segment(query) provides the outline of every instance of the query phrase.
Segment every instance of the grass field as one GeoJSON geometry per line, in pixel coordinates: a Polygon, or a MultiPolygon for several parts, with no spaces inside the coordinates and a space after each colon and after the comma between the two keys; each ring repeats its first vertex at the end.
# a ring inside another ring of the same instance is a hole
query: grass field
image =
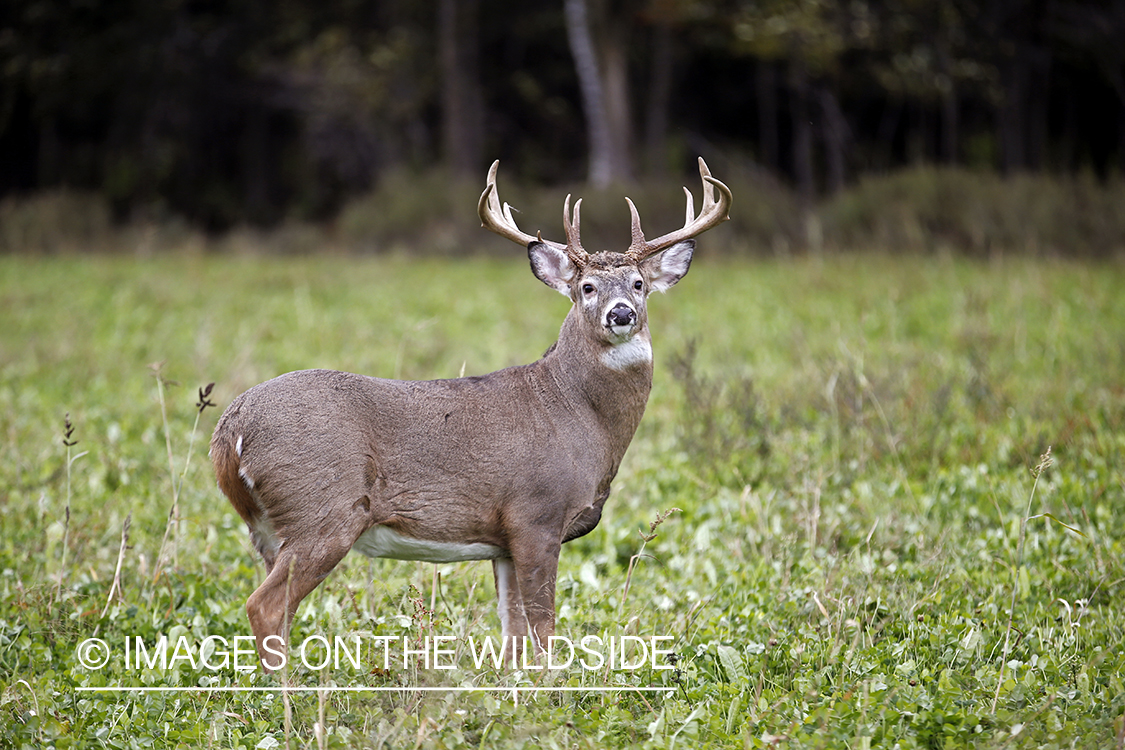
{"type": "Polygon", "coordinates": [[[869,254],[773,261],[708,260],[705,243],[686,281],[650,304],[657,369],[650,405],[597,530],[563,548],[557,600],[561,636],[665,637],[670,669],[499,670],[470,664],[464,643],[499,633],[489,564],[433,565],[349,557],[302,606],[292,641],[360,634],[422,644],[426,636],[455,634],[453,670],[427,669],[420,657],[321,665],[322,652],[290,665],[287,677],[296,686],[396,688],[380,692],[90,692],[98,686],[275,688],[279,676],[222,668],[204,638],[249,635],[243,604],[263,573],[239,519],[215,487],[205,449],[217,416],[242,389],[288,370],[322,366],[402,379],[452,377],[534,360],[555,339],[567,302],[532,278],[524,258],[413,262],[391,258],[118,257],[0,258],[0,747],[459,747],[1125,748],[1125,266],[1013,260],[992,263],[869,254]],[[168,666],[125,663],[127,645],[155,643],[169,637],[168,666]],[[96,636],[110,648],[105,666],[83,667],[78,645],[96,636]],[[214,408],[196,409],[199,389],[212,381],[214,408]],[[523,692],[416,690],[499,686],[523,692]],[[676,507],[646,543],[651,521],[676,507]],[[628,687],[670,687],[667,694],[628,687]]]}

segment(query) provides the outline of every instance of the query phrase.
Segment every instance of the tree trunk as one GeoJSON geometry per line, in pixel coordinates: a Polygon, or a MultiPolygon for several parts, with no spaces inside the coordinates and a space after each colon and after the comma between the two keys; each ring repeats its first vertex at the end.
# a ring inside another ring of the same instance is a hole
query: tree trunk
{"type": "Polygon", "coordinates": [[[755,78],[758,109],[760,161],[769,170],[776,172],[780,169],[778,110],[778,91],[776,67],[774,63],[763,59],[758,61],[755,78]]]}
{"type": "MultiPolygon", "coordinates": [[[[618,153],[621,136],[614,137],[614,119],[620,120],[620,114],[615,112],[612,116],[607,103],[606,93],[607,84],[599,64],[589,24],[586,0],[565,0],[564,8],[568,39],[580,88],[587,127],[588,143],[588,181],[597,188],[605,188],[614,181],[628,179],[628,174],[621,174],[621,164],[628,164],[628,158],[618,153]]],[[[621,75],[620,65],[624,65],[624,51],[621,49],[622,59],[610,61],[614,69],[613,78],[621,75]]],[[[614,88],[624,87],[624,80],[612,82],[614,88]]],[[[615,99],[622,97],[622,92],[618,90],[615,99]]],[[[627,100],[619,101],[625,105],[627,112],[627,100]]]]}
{"type": "Polygon", "coordinates": [[[628,35],[626,26],[614,24],[612,29],[603,37],[602,54],[604,78],[603,91],[610,132],[611,152],[611,182],[627,182],[633,179],[632,154],[633,133],[631,99],[628,82],[628,35]]]}
{"type": "Polygon", "coordinates": [[[453,175],[464,178],[476,178],[480,168],[483,143],[483,98],[479,82],[477,44],[477,22],[478,0],[440,0],[438,10],[438,40],[441,81],[443,145],[445,160],[453,175]]]}
{"type": "Polygon", "coordinates": [[[266,224],[271,221],[270,180],[269,169],[271,162],[270,147],[266,117],[266,111],[260,107],[254,107],[247,111],[245,124],[241,136],[240,154],[244,201],[244,212],[251,223],[266,224]]]}
{"type": "MultiPolygon", "coordinates": [[[[1125,105],[1119,105],[1118,110],[1118,169],[1125,173],[1125,105]]],[[[1112,166],[1107,163],[1107,170],[1112,166]]]]}
{"type": "Polygon", "coordinates": [[[915,99],[907,106],[907,112],[905,136],[905,158],[908,164],[915,165],[923,165],[930,161],[934,150],[929,145],[932,141],[931,124],[928,109],[919,100],[915,99]]]}
{"type": "Polygon", "coordinates": [[[1049,92],[1047,83],[1050,79],[1051,57],[1047,49],[1028,49],[1028,58],[1029,80],[1038,81],[1036,85],[1028,86],[1026,96],[1026,114],[1022,119],[1026,124],[1026,150],[1024,166],[1033,170],[1041,170],[1045,164],[1047,153],[1049,105],[1049,92]]]}
{"type": "Polygon", "coordinates": [[[808,74],[803,60],[799,53],[792,56],[790,66],[791,109],[793,124],[793,167],[800,200],[806,209],[811,206],[815,190],[812,160],[813,130],[810,115],[808,74]]]}
{"type": "Polygon", "coordinates": [[[937,46],[939,68],[948,83],[941,96],[940,147],[940,158],[943,163],[952,165],[958,162],[959,120],[959,113],[956,84],[952,71],[952,64],[946,43],[942,43],[937,46]]]}
{"type": "Polygon", "coordinates": [[[645,125],[645,152],[646,171],[653,176],[664,176],[667,172],[667,138],[672,87],[673,57],[673,47],[674,41],[671,24],[663,20],[657,21],[653,29],[652,52],[652,64],[649,87],[649,95],[645,125]]]}
{"type": "Polygon", "coordinates": [[[825,144],[826,186],[829,193],[835,193],[844,188],[846,178],[846,169],[847,147],[851,137],[847,122],[837,98],[828,86],[820,86],[819,97],[823,120],[823,131],[825,144]]]}
{"type": "Polygon", "coordinates": [[[895,152],[894,143],[902,122],[904,110],[904,103],[899,97],[892,94],[886,99],[875,137],[876,148],[873,159],[876,171],[886,171],[895,161],[895,152]]]}
{"type": "Polygon", "coordinates": [[[1000,168],[1003,173],[1008,174],[1025,167],[1026,148],[1022,118],[1025,108],[1025,85],[1026,69],[1021,55],[1017,53],[1002,73],[1003,98],[997,109],[997,132],[1000,154],[1000,168]]]}
{"type": "Polygon", "coordinates": [[[955,88],[943,93],[941,107],[941,162],[951,165],[958,163],[959,133],[959,116],[958,103],[955,88]]]}
{"type": "Polygon", "coordinates": [[[62,171],[60,167],[60,158],[61,148],[55,118],[46,118],[40,123],[37,156],[35,161],[37,170],[36,179],[37,187],[54,186],[59,182],[62,171]]]}

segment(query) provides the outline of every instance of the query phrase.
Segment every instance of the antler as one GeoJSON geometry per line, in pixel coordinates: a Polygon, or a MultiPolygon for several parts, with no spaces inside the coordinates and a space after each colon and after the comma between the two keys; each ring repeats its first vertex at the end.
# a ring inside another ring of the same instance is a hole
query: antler
{"type": "MultiPolygon", "coordinates": [[[[703,186],[703,201],[699,216],[695,217],[693,196],[686,186],[686,219],[682,228],[652,240],[645,239],[637,209],[631,200],[627,198],[632,220],[631,243],[625,254],[638,262],[673,244],[696,236],[728,219],[732,196],[728,187],[712,176],[704,160],[701,156],[698,160],[703,186]]],[[[478,202],[478,214],[485,228],[524,246],[534,242],[541,242],[565,253],[579,269],[587,265],[588,255],[580,243],[580,213],[581,199],[576,201],[571,212],[569,194],[564,202],[563,223],[567,241],[566,245],[541,238],[541,233],[533,236],[520,231],[512,216],[512,206],[500,202],[496,185],[499,159],[490,166],[485,189],[478,202]]]]}
{"type": "Polygon", "coordinates": [[[500,202],[496,185],[496,176],[500,160],[495,160],[489,169],[485,189],[478,202],[478,215],[482,222],[482,226],[506,238],[525,246],[533,242],[541,242],[558,250],[564,251],[578,268],[585,267],[588,256],[581,246],[579,230],[581,198],[575,203],[572,216],[570,206],[570,196],[568,195],[564,204],[563,222],[567,240],[566,245],[541,238],[541,233],[533,236],[520,231],[512,216],[512,208],[509,204],[500,202]]]}
{"type": "Polygon", "coordinates": [[[682,228],[652,240],[645,240],[637,210],[632,201],[626,198],[630,209],[632,221],[631,233],[632,241],[626,254],[638,262],[673,244],[696,236],[730,218],[729,209],[732,202],[732,193],[726,185],[712,176],[703,158],[699,157],[699,169],[703,184],[703,201],[699,216],[695,217],[692,193],[685,186],[686,202],[686,220],[682,228]],[[714,195],[717,189],[719,198],[714,195]]]}

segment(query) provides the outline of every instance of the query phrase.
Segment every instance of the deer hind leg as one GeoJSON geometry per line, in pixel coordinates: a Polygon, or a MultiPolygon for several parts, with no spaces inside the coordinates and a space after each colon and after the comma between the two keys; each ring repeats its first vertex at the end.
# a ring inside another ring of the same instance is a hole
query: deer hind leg
{"type": "Polygon", "coordinates": [[[246,608],[262,665],[268,672],[280,668],[286,650],[291,622],[302,600],[317,587],[347,553],[358,536],[358,532],[354,534],[332,535],[315,538],[304,544],[287,538],[277,553],[266,579],[248,598],[246,608]]]}

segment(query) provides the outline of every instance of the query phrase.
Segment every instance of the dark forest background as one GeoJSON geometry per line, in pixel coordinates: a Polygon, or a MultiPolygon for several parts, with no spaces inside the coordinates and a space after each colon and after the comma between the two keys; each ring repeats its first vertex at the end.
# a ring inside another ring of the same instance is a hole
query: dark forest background
{"type": "MultiPolygon", "coordinates": [[[[592,187],[688,179],[695,155],[704,154],[720,177],[756,186],[781,215],[824,204],[849,191],[853,199],[820,217],[830,229],[871,202],[887,201],[921,181],[953,201],[1004,190],[1027,211],[1028,180],[1064,196],[1074,195],[1105,224],[1125,172],[1125,0],[557,0],[541,3],[496,0],[6,0],[0,8],[0,198],[12,203],[61,189],[99,196],[113,222],[177,220],[212,234],[243,226],[271,227],[290,221],[332,224],[354,203],[414,174],[422,185],[471,184],[478,191],[489,162],[501,158],[506,176],[531,186],[586,182],[592,187]]],[[[808,240],[809,226],[768,229],[766,243],[808,240]]],[[[1120,221],[1091,241],[1113,244],[1120,221]]]]}

